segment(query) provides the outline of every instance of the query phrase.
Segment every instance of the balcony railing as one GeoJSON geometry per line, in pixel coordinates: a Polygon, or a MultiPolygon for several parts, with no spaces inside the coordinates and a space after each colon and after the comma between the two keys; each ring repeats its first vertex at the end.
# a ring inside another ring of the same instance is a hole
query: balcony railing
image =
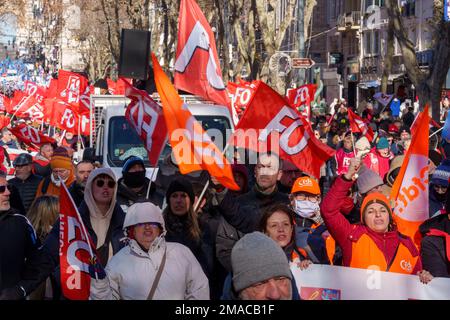
{"type": "Polygon", "coordinates": [[[359,11],[354,11],[352,12],[346,13],[339,15],[337,23],[338,31],[345,31],[358,29],[360,28],[361,18],[361,12],[359,11]]]}

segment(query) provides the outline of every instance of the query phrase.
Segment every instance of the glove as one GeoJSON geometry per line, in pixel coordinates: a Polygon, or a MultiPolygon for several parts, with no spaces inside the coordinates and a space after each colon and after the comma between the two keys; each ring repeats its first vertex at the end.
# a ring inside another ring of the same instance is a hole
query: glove
{"type": "Polygon", "coordinates": [[[106,273],[103,267],[97,259],[96,257],[95,257],[90,260],[89,269],[89,273],[92,279],[103,279],[106,277],[106,273]]]}
{"type": "Polygon", "coordinates": [[[0,300],[21,300],[25,299],[26,295],[26,293],[24,289],[18,286],[16,286],[14,287],[5,289],[1,291],[0,296],[0,300]]]}

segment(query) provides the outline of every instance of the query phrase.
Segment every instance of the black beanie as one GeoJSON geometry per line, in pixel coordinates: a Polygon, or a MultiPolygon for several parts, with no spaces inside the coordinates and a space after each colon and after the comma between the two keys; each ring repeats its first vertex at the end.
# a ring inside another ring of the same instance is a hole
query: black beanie
{"type": "Polygon", "coordinates": [[[195,196],[192,184],[189,180],[183,177],[179,177],[172,181],[169,186],[166,192],[166,200],[168,204],[169,202],[170,197],[173,193],[178,192],[185,192],[189,197],[191,201],[192,206],[193,205],[195,198],[195,196]]]}

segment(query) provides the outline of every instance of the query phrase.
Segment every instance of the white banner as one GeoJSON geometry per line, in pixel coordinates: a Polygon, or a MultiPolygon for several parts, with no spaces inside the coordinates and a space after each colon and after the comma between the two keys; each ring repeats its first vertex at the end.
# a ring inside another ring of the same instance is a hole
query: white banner
{"type": "Polygon", "coordinates": [[[416,276],[362,269],[324,265],[312,265],[306,270],[301,271],[297,266],[291,263],[291,269],[296,281],[301,298],[307,300],[450,300],[450,279],[444,278],[435,278],[429,283],[425,285],[421,283],[418,276],[416,276]]]}

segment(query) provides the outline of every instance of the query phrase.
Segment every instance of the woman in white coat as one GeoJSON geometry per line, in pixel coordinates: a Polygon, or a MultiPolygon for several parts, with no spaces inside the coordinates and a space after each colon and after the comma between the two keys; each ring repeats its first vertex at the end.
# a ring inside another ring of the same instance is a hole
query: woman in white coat
{"type": "Polygon", "coordinates": [[[209,288],[208,281],[198,261],[187,247],[178,243],[166,242],[164,237],[166,233],[165,223],[160,208],[150,203],[136,203],[130,207],[125,218],[124,227],[129,243],[114,256],[110,260],[105,269],[107,275],[102,279],[92,279],[90,300],[99,300],[205,300],[209,300],[209,288]]]}

